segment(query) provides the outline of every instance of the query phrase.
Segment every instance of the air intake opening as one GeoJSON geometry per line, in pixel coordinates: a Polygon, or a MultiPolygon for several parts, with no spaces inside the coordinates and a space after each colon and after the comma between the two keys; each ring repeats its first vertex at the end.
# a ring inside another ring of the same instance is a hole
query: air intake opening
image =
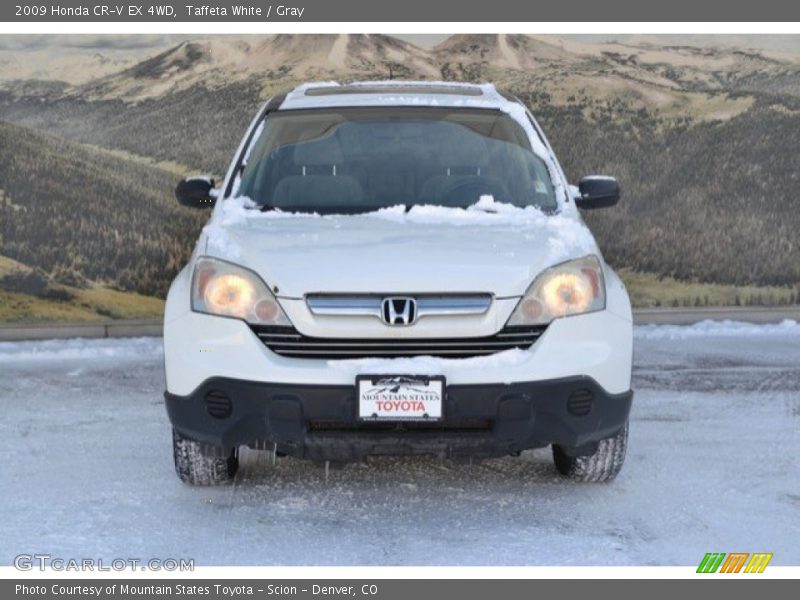
{"type": "Polygon", "coordinates": [[[570,414],[574,416],[586,416],[591,412],[593,403],[593,393],[587,389],[581,389],[572,393],[567,400],[567,409],[570,414]]]}
{"type": "Polygon", "coordinates": [[[224,419],[230,417],[232,413],[232,401],[223,391],[213,390],[207,393],[204,399],[205,401],[207,412],[213,417],[217,419],[224,419]]]}

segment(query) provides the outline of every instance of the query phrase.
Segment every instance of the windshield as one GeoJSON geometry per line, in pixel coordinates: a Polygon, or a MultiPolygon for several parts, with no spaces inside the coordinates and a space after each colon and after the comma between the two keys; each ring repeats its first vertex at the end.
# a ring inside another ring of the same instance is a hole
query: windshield
{"type": "Polygon", "coordinates": [[[242,171],[239,195],[248,197],[263,209],[334,214],[367,212],[394,205],[436,205],[465,208],[476,203],[482,195],[490,195],[497,201],[522,207],[536,206],[546,211],[556,210],[557,206],[553,185],[544,162],[534,154],[524,130],[507,114],[495,110],[450,108],[369,107],[304,110],[270,113],[242,171]]]}

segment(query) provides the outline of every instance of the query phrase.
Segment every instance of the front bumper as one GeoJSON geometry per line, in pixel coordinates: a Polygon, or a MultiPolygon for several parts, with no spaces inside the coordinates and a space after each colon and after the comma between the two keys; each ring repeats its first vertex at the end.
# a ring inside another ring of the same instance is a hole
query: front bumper
{"type": "Polygon", "coordinates": [[[361,359],[339,360],[292,358],[278,355],[269,350],[243,321],[184,311],[171,318],[169,309],[164,328],[165,360],[167,391],[178,396],[189,395],[211,377],[257,382],[322,386],[352,386],[358,375],[372,372],[444,375],[449,385],[480,385],[488,383],[513,383],[562,379],[575,376],[588,376],[613,395],[623,393],[631,388],[632,342],[632,322],[607,310],[553,321],[531,348],[511,356],[500,354],[474,358],[427,361],[424,357],[413,359],[361,359]]]}
{"type": "Polygon", "coordinates": [[[422,424],[362,423],[356,417],[356,393],[354,385],[295,385],[214,377],[205,381],[190,394],[183,396],[165,393],[167,410],[173,426],[184,435],[203,443],[210,452],[242,445],[271,450],[302,458],[345,462],[361,460],[370,455],[401,455],[422,454],[449,458],[502,456],[555,443],[566,447],[574,454],[592,453],[598,441],[615,435],[627,421],[633,393],[608,394],[592,377],[578,376],[558,379],[504,384],[451,385],[446,386],[443,422],[422,424]]]}

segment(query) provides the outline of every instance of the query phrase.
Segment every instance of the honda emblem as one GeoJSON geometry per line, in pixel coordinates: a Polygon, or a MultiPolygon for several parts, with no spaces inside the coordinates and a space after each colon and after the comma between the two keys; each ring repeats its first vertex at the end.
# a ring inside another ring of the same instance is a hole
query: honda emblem
{"type": "Polygon", "coordinates": [[[381,307],[382,309],[382,319],[387,325],[396,326],[405,326],[413,324],[416,319],[417,314],[416,299],[409,297],[391,297],[383,299],[381,307]]]}

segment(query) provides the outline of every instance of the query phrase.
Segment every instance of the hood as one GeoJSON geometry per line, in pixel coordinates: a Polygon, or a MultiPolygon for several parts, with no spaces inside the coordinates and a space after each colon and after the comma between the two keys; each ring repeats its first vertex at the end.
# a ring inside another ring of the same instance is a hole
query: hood
{"type": "Polygon", "coordinates": [[[325,216],[225,209],[205,228],[206,254],[236,263],[255,271],[273,288],[278,287],[278,297],[299,298],[308,293],[425,293],[488,292],[500,297],[521,296],[540,271],[566,260],[598,252],[590,232],[579,219],[558,215],[546,215],[537,210],[509,207],[511,211],[487,212],[482,209],[457,209],[438,207],[414,207],[409,213],[401,206],[363,215],[345,216],[325,216]]]}

